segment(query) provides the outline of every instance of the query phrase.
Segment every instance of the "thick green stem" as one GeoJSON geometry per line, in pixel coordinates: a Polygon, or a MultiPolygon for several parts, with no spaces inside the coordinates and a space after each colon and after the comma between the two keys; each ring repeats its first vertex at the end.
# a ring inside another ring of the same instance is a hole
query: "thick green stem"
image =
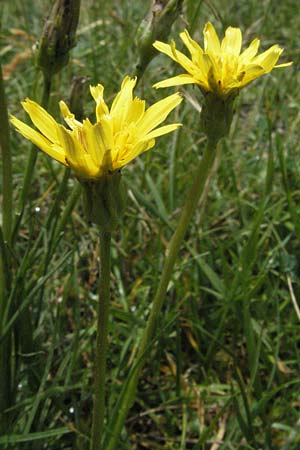
{"type": "Polygon", "coordinates": [[[146,327],[143,333],[137,356],[137,365],[131,374],[131,377],[120,401],[121,404],[116,407],[112,420],[113,428],[109,437],[105,450],[114,450],[117,446],[120,434],[129,409],[134,401],[138,380],[145,358],[145,354],[152,340],[158,317],[163,305],[170,280],[174,271],[174,265],[186,232],[193,214],[198,206],[200,197],[206,197],[210,181],[214,172],[214,164],[218,153],[217,146],[208,143],[197,169],[194,177],[194,181],[190,190],[176,229],[170,241],[165,261],[161,278],[154,298],[152,308],[147,323],[146,327]]]}
{"type": "Polygon", "coordinates": [[[94,397],[93,416],[91,440],[90,450],[100,450],[102,438],[105,413],[105,401],[106,359],[108,340],[108,322],[109,316],[110,284],[110,255],[111,233],[104,231],[100,231],[100,263],[99,286],[99,299],[98,308],[97,331],[95,362],[94,387],[94,397]]]}
{"type": "Polygon", "coordinates": [[[161,278],[154,298],[151,312],[147,324],[146,328],[143,334],[139,350],[138,356],[142,357],[152,338],[156,323],[157,318],[162,306],[170,279],[172,278],[175,262],[177,257],[186,232],[193,214],[197,207],[199,199],[204,191],[206,183],[216,157],[216,148],[211,148],[207,147],[205,151],[202,159],[196,171],[193,184],[187,197],[187,201],[184,207],[177,227],[171,239],[167,253],[161,278]]]}

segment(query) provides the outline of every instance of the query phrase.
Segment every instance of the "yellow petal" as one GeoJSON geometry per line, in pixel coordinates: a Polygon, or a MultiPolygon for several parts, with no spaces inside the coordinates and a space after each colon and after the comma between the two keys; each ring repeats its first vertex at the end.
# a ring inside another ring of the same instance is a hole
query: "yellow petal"
{"type": "Polygon", "coordinates": [[[241,80],[240,87],[244,86],[255,79],[261,76],[265,73],[265,71],[263,67],[256,64],[254,64],[250,66],[247,66],[244,77],[241,80]]]}
{"type": "Polygon", "coordinates": [[[222,40],[221,47],[221,52],[227,53],[231,54],[235,56],[239,56],[241,50],[242,42],[242,36],[240,28],[228,27],[226,30],[224,39],[222,40]]]}
{"type": "Polygon", "coordinates": [[[173,124],[167,125],[157,128],[154,130],[148,133],[145,137],[140,140],[143,141],[144,141],[152,139],[166,134],[171,132],[175,130],[183,124],[179,123],[175,123],[173,124]]]}
{"type": "Polygon", "coordinates": [[[83,150],[80,148],[79,143],[73,136],[70,131],[66,130],[63,126],[59,126],[59,130],[58,133],[61,143],[62,147],[64,150],[66,159],[70,166],[73,167],[77,165],[78,161],[80,161],[83,150]]]}
{"type": "Polygon", "coordinates": [[[162,42],[160,41],[155,41],[152,46],[162,53],[166,54],[168,56],[174,60],[174,61],[178,62],[177,58],[173,53],[170,45],[162,42]]]}
{"type": "Polygon", "coordinates": [[[292,61],[290,62],[279,64],[274,66],[274,68],[279,68],[291,66],[293,63],[292,61]]]}
{"type": "Polygon", "coordinates": [[[156,49],[165,54],[181,65],[187,72],[195,71],[196,69],[194,63],[185,55],[181,52],[177,50],[174,42],[170,45],[164,43],[159,41],[155,41],[153,45],[156,49]]]}
{"type": "Polygon", "coordinates": [[[251,43],[248,48],[244,50],[241,54],[239,58],[240,63],[243,64],[251,63],[252,58],[254,58],[258,51],[260,43],[260,40],[256,38],[251,43]]]}
{"type": "Polygon", "coordinates": [[[120,159],[118,161],[115,166],[115,170],[116,169],[123,167],[133,160],[138,156],[146,151],[150,150],[155,144],[155,139],[151,139],[151,140],[145,142],[141,142],[134,147],[131,151],[127,151],[125,155],[120,159]]]}
{"type": "Polygon", "coordinates": [[[20,134],[30,141],[39,148],[45,153],[59,162],[65,165],[67,165],[65,158],[65,153],[63,149],[58,144],[53,144],[41,134],[26,124],[15,117],[11,115],[11,122],[15,127],[20,134]]]}
{"type": "Polygon", "coordinates": [[[85,135],[88,151],[92,158],[96,166],[100,167],[103,161],[105,152],[106,150],[103,139],[103,131],[99,122],[94,125],[88,124],[84,126],[82,131],[85,135]]]}
{"type": "Polygon", "coordinates": [[[127,123],[136,122],[138,122],[142,117],[145,111],[145,101],[140,99],[137,97],[135,97],[128,109],[127,117],[126,119],[127,123]]]}
{"type": "Polygon", "coordinates": [[[67,130],[63,126],[59,126],[59,136],[66,155],[66,160],[69,165],[75,172],[78,177],[83,179],[87,178],[94,178],[98,176],[99,168],[95,164],[92,159],[90,154],[86,153],[78,141],[74,137],[71,131],[67,130]]]}
{"type": "Polygon", "coordinates": [[[204,51],[207,53],[220,53],[221,49],[220,42],[217,34],[215,29],[212,24],[209,21],[205,26],[203,31],[204,39],[204,51]]]}
{"type": "Polygon", "coordinates": [[[199,62],[199,55],[203,54],[203,50],[202,49],[198,43],[192,39],[187,30],[184,30],[184,32],[180,33],[180,37],[183,42],[189,51],[192,57],[193,62],[199,62]]]}
{"type": "Polygon", "coordinates": [[[99,124],[95,129],[98,135],[97,138],[101,141],[101,145],[105,150],[105,152],[110,151],[114,154],[115,150],[114,134],[112,117],[108,116],[103,116],[99,124]]]}
{"type": "Polygon", "coordinates": [[[133,88],[135,87],[137,79],[136,77],[132,79],[128,76],[124,78],[121,86],[121,90],[119,92],[116,96],[113,102],[110,110],[110,114],[113,118],[115,127],[116,129],[113,131],[118,131],[122,125],[123,121],[127,114],[127,112],[130,107],[133,100],[133,88]]]}
{"type": "Polygon", "coordinates": [[[90,92],[96,103],[101,103],[103,100],[104,86],[100,84],[96,85],[98,86],[90,86],[90,92]]]}
{"type": "Polygon", "coordinates": [[[96,102],[96,115],[97,121],[99,121],[102,115],[109,114],[109,110],[104,100],[103,95],[104,93],[104,89],[103,85],[99,84],[96,86],[90,86],[90,90],[91,94],[96,102]]]}
{"type": "Polygon", "coordinates": [[[27,98],[22,104],[23,108],[29,115],[33,123],[43,135],[53,143],[58,142],[57,135],[57,123],[49,113],[37,103],[27,98]]]}
{"type": "Polygon", "coordinates": [[[271,71],[275,65],[283,51],[278,45],[273,45],[273,46],[269,48],[269,49],[257,56],[253,62],[254,63],[263,67],[266,73],[271,71]]]}
{"type": "Polygon", "coordinates": [[[197,80],[192,76],[188,74],[182,74],[177,76],[169,78],[160,82],[155,83],[153,86],[155,88],[159,88],[175,86],[183,85],[188,84],[197,83],[197,80]]]}
{"type": "Polygon", "coordinates": [[[195,66],[190,68],[190,70],[186,70],[198,80],[201,80],[201,84],[208,84],[204,82],[207,78],[207,73],[211,66],[207,66],[206,62],[202,48],[198,44],[198,43],[191,38],[187,30],[182,33],[180,33],[180,37],[188,49],[192,57],[192,60],[195,66]]]}
{"type": "Polygon", "coordinates": [[[159,101],[148,108],[139,124],[139,135],[141,138],[152,130],[158,125],[165,120],[169,113],[177,106],[181,103],[182,97],[177,93],[169,96],[159,101]]]}
{"type": "Polygon", "coordinates": [[[82,127],[82,123],[75,119],[75,115],[72,113],[70,111],[68,107],[64,101],[60,101],[59,104],[60,110],[63,117],[65,121],[71,129],[74,129],[78,127],[82,127]]]}
{"type": "Polygon", "coordinates": [[[210,90],[218,92],[223,83],[221,82],[223,81],[222,66],[219,62],[218,59],[214,58],[214,54],[205,54],[204,53],[203,58],[206,62],[207,67],[210,67],[208,71],[207,72],[207,82],[210,90]]]}

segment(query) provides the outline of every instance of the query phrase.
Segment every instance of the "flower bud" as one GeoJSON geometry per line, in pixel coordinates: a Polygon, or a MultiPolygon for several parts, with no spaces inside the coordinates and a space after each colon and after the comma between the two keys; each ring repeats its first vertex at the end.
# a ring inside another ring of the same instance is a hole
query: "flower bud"
{"type": "Polygon", "coordinates": [[[148,13],[139,26],[137,33],[137,45],[139,53],[139,61],[137,66],[138,76],[139,78],[143,73],[147,66],[156,54],[153,44],[155,40],[166,40],[170,32],[172,25],[181,12],[183,0],[152,0],[152,4],[148,13]]]}
{"type": "Polygon", "coordinates": [[[85,213],[88,220],[96,224],[104,231],[111,231],[115,229],[119,222],[125,208],[126,198],[126,192],[122,184],[120,171],[114,171],[116,172],[104,174],[100,179],[90,180],[79,180],[83,187],[83,201],[85,213]]]}
{"type": "Polygon", "coordinates": [[[59,71],[68,63],[70,50],[75,46],[75,36],[79,18],[80,4],[80,0],[55,0],[51,10],[46,20],[38,50],[37,63],[43,72],[49,77],[59,71]]]}

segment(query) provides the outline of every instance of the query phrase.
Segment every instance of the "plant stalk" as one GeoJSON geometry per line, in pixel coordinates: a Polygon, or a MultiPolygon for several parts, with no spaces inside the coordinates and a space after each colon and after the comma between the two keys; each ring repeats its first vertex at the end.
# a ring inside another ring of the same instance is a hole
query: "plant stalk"
{"type": "Polygon", "coordinates": [[[90,450],[100,450],[103,432],[105,412],[106,362],[106,358],[108,342],[108,326],[109,312],[110,290],[110,258],[111,232],[100,230],[100,261],[98,314],[97,321],[97,335],[95,361],[94,388],[94,400],[92,426],[91,441],[90,450]]]}
{"type": "Polygon", "coordinates": [[[132,370],[130,379],[126,387],[119,400],[121,404],[117,404],[112,419],[112,427],[105,450],[114,450],[118,444],[120,434],[128,412],[134,400],[139,377],[145,361],[145,354],[151,343],[155,329],[158,317],[160,313],[165,299],[168,286],[174,271],[174,266],[186,232],[192,217],[196,209],[199,205],[199,198],[204,201],[206,198],[211,179],[214,172],[215,163],[218,159],[220,145],[213,145],[209,140],[206,149],[195,173],[194,180],[189,192],[176,229],[169,244],[161,278],[154,298],[152,308],[143,334],[136,359],[137,363],[136,367],[132,370]]]}

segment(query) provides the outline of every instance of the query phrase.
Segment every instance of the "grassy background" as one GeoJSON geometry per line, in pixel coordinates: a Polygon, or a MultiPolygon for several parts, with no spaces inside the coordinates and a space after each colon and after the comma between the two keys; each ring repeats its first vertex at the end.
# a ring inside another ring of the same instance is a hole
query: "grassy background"
{"type": "MultiPolygon", "coordinates": [[[[212,186],[205,211],[198,211],[190,227],[168,291],[168,297],[140,384],[137,400],[129,415],[119,449],[212,449],[300,449],[299,346],[299,321],[292,300],[298,296],[300,217],[299,194],[299,52],[296,2],[254,1],[205,1],[186,0],[182,17],[173,27],[170,36],[178,41],[178,32],[187,26],[198,41],[202,43],[202,27],[210,19],[221,34],[229,24],[242,28],[245,44],[258,35],[264,50],[275,42],[284,47],[283,61],[294,60],[294,67],[276,70],[241,92],[230,139],[224,144],[221,166],[212,186]]],[[[28,203],[13,255],[17,306],[30,297],[32,324],[20,314],[17,330],[26,337],[26,325],[34,329],[34,342],[19,341],[15,382],[18,387],[9,444],[0,436],[0,449],[87,449],[92,405],[90,390],[95,332],[97,261],[97,230],[87,228],[80,203],[74,210],[63,233],[55,237],[47,219],[53,204],[61,213],[76,181],[72,176],[66,182],[62,195],[58,197],[64,169],[40,153],[28,203]],[[39,244],[26,260],[38,238],[39,244]]],[[[199,128],[199,115],[193,105],[201,102],[201,94],[189,85],[181,90],[187,96],[184,105],[173,115],[185,125],[179,131],[158,140],[156,147],[122,171],[130,194],[123,227],[115,234],[112,259],[112,308],[109,344],[108,416],[112,410],[130,367],[161,271],[166,245],[174,228],[204,144],[204,137],[199,128]]],[[[67,101],[73,76],[89,76],[89,84],[104,83],[107,102],[115,95],[124,76],[135,73],[137,50],[134,41],[138,24],[147,12],[148,2],[89,0],[82,7],[77,43],[68,65],[54,81],[49,110],[59,118],[57,103],[61,98],[67,101]]],[[[24,118],[20,103],[26,96],[36,100],[40,99],[41,81],[34,65],[34,48],[39,38],[48,8],[47,0],[1,2],[1,58],[5,73],[9,112],[24,118]]],[[[150,85],[179,71],[167,57],[160,55],[152,61],[135,93],[151,104],[173,89],[154,91],[150,85]]],[[[17,206],[30,145],[12,130],[14,202],[17,206]]],[[[92,115],[94,106],[86,87],[84,108],[86,115],[92,115]]]]}

